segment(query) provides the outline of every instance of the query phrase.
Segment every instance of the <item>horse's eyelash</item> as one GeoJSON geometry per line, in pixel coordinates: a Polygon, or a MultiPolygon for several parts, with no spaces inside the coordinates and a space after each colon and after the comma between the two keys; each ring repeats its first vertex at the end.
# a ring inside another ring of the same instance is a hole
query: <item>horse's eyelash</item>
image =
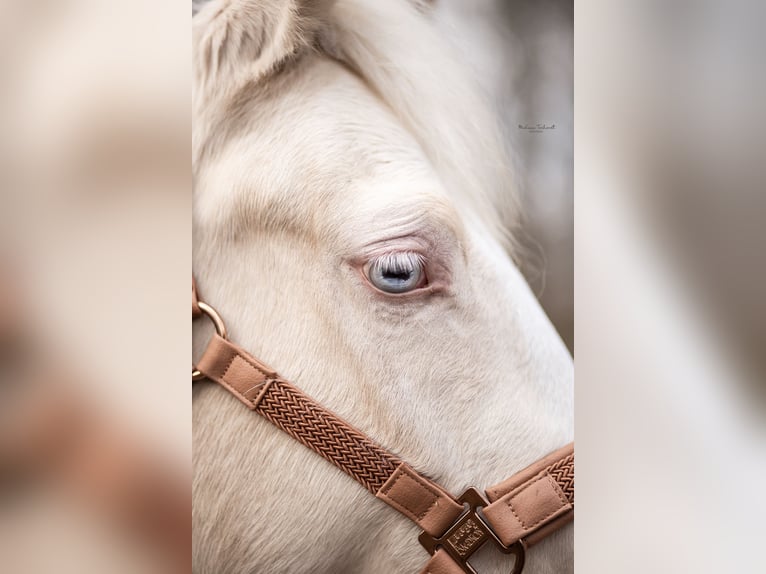
{"type": "Polygon", "coordinates": [[[404,272],[410,272],[414,271],[416,267],[424,267],[426,262],[424,256],[418,253],[412,252],[393,252],[379,256],[373,262],[373,266],[397,273],[404,272]]]}

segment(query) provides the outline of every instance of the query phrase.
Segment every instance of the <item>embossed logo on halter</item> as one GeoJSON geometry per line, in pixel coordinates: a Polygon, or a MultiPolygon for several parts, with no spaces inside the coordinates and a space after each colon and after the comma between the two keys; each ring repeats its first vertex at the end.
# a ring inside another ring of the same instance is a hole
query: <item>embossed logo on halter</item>
{"type": "Polygon", "coordinates": [[[484,531],[476,522],[473,518],[469,518],[458,530],[451,535],[447,541],[450,546],[462,557],[470,556],[486,539],[486,535],[484,531]]]}

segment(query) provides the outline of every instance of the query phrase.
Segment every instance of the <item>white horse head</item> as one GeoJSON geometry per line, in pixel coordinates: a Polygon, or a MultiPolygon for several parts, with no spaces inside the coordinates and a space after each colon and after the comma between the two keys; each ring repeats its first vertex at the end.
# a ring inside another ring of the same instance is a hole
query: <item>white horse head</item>
{"type": "MultiPolygon", "coordinates": [[[[194,183],[194,268],[201,294],[226,318],[231,338],[316,399],[453,493],[496,483],[573,438],[572,360],[507,252],[514,211],[512,179],[492,115],[446,38],[420,4],[404,1],[212,0],[194,17],[193,171],[194,183]]],[[[194,572],[322,572],[409,573],[419,571],[428,556],[416,541],[417,529],[330,464],[269,425],[214,384],[194,388],[194,572]]],[[[542,543],[528,556],[526,573],[572,571],[572,535],[569,527],[542,543]]],[[[499,571],[498,557],[486,554],[476,560],[490,572],[499,571]]]]}

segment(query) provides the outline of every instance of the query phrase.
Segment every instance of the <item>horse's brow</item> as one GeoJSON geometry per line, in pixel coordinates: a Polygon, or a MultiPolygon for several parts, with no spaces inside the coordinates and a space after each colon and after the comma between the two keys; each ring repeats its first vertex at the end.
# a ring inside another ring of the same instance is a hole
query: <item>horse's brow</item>
{"type": "Polygon", "coordinates": [[[346,221],[338,222],[337,226],[348,240],[371,242],[377,239],[383,240],[399,236],[414,235],[426,235],[447,233],[460,238],[463,229],[458,211],[448,199],[440,197],[422,197],[417,199],[388,204],[377,209],[370,210],[365,213],[351,215],[346,221]]]}

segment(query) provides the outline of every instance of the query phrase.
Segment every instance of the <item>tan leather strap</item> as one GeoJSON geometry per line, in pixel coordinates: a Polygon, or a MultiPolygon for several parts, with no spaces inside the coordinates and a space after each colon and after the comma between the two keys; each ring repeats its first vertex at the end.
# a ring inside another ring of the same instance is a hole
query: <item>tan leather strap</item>
{"type": "Polygon", "coordinates": [[[574,445],[570,444],[554,452],[486,491],[489,499],[492,503],[483,510],[484,515],[501,541],[508,546],[522,539],[528,547],[572,520],[574,511],[574,445]]]}
{"type": "Polygon", "coordinates": [[[427,533],[433,536],[440,536],[460,515],[463,511],[463,506],[455,501],[448,493],[432,482],[416,472],[406,464],[402,463],[378,491],[376,496],[409,518],[427,533]]]}
{"type": "Polygon", "coordinates": [[[445,550],[439,548],[429,560],[424,568],[422,569],[420,574],[464,574],[464,570],[459,566],[445,550]]]}
{"type": "Polygon", "coordinates": [[[340,418],[318,405],[295,386],[279,378],[275,371],[254,358],[241,348],[215,334],[197,367],[206,376],[222,385],[251,409],[256,411],[282,430],[306,446],[324,457],[361,483],[374,495],[403,462],[378,445],[340,418]]]}
{"type": "MultiPolygon", "coordinates": [[[[217,333],[213,336],[197,366],[198,373],[220,384],[246,405],[302,444],[331,462],[389,505],[403,514],[424,530],[420,541],[433,555],[422,574],[454,574],[471,571],[466,566],[467,557],[485,542],[494,539],[504,553],[515,550],[518,560],[514,572],[520,572],[523,562],[523,550],[573,519],[574,497],[574,446],[569,444],[486,491],[491,504],[487,504],[477,491],[470,489],[457,501],[451,495],[341,418],[317,403],[292,384],[279,377],[276,371],[226,339],[223,323],[213,309],[203,304],[203,310],[216,324],[217,333]],[[466,512],[462,501],[470,505],[466,512]],[[483,515],[476,513],[483,506],[483,515]]],[[[193,283],[193,318],[201,313],[193,283]]]]}
{"type": "Polygon", "coordinates": [[[216,334],[211,340],[197,367],[204,375],[220,384],[251,409],[256,411],[299,442],[325,458],[359,482],[372,493],[412,520],[427,532],[437,535],[459,516],[463,508],[448,494],[435,484],[417,473],[402,461],[336,415],[315,402],[292,384],[278,377],[276,372],[239,347],[216,334]]]}

